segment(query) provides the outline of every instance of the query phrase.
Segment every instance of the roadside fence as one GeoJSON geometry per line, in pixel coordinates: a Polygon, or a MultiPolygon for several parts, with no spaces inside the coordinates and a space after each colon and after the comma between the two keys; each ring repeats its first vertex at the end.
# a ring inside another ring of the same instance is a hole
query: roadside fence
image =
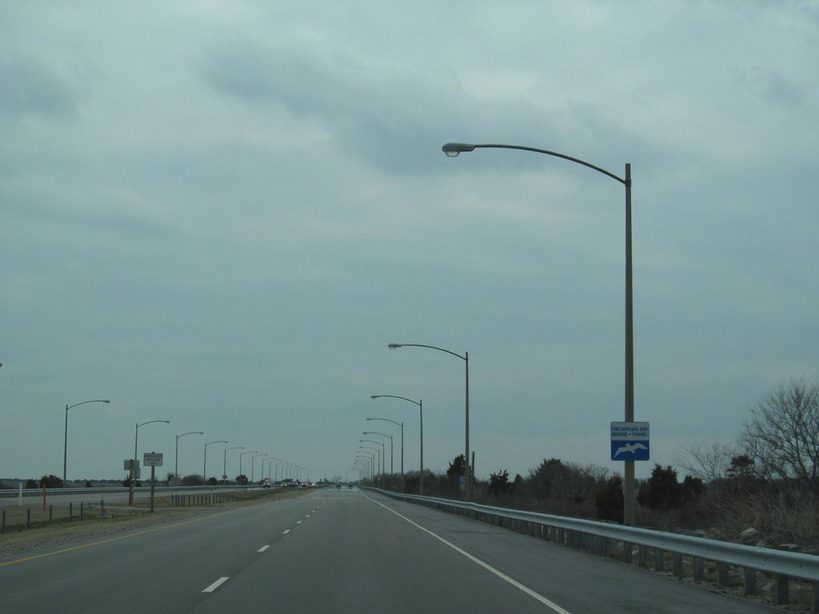
{"type": "Polygon", "coordinates": [[[72,502],[65,505],[57,505],[49,504],[45,509],[41,506],[11,507],[5,507],[0,510],[0,533],[4,533],[10,530],[22,530],[52,524],[52,523],[95,518],[102,520],[108,515],[106,509],[104,500],[100,499],[99,503],[91,503],[81,502],[76,507],[72,502]]]}

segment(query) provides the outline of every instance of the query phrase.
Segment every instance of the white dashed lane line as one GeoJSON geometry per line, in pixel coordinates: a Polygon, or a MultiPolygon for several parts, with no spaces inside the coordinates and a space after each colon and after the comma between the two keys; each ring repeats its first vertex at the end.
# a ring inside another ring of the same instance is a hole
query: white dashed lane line
{"type": "Polygon", "coordinates": [[[203,590],[202,593],[210,593],[215,591],[215,590],[229,579],[229,577],[221,577],[203,590]]]}
{"type": "MultiPolygon", "coordinates": [[[[228,577],[220,577],[201,592],[206,593],[210,593],[216,590],[230,578],[228,577]]],[[[264,545],[257,549],[257,553],[262,553],[270,549],[271,545],[264,545]]],[[[290,533],[292,529],[285,529],[282,533],[282,535],[286,535],[290,533]]],[[[302,524],[302,520],[296,521],[296,525],[302,524]]],[[[305,514],[305,518],[310,518],[310,514],[305,514]]],[[[313,514],[317,510],[312,510],[313,514]]]]}

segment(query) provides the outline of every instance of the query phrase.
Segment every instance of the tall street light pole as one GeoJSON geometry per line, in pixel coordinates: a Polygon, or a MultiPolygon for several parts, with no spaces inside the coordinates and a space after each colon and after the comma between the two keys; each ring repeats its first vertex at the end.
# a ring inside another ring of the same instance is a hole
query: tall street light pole
{"type": "Polygon", "coordinates": [[[364,435],[378,435],[389,439],[390,443],[391,451],[391,463],[390,470],[391,468],[390,474],[392,475],[394,472],[393,464],[394,466],[393,441],[393,437],[390,435],[378,432],[373,432],[367,431],[362,433],[364,435]]]}
{"type": "Polygon", "coordinates": [[[470,429],[469,406],[469,355],[467,351],[462,355],[452,351],[436,346],[422,344],[390,343],[388,349],[395,349],[405,347],[418,347],[436,350],[452,355],[464,361],[465,365],[465,428],[464,483],[464,499],[468,501],[472,500],[472,469],[470,463],[470,429]]]}
{"type": "MultiPolygon", "coordinates": [[[[625,188],[625,380],[624,384],[625,392],[625,422],[634,422],[634,384],[633,309],[632,262],[632,209],[631,194],[632,184],[630,163],[625,163],[624,178],[619,176],[586,161],[560,153],[543,149],[516,145],[449,143],[442,146],[442,151],[449,157],[456,157],[461,153],[470,152],[480,148],[494,148],[518,150],[537,153],[560,158],[588,167],[622,184],[625,188]]],[[[633,460],[625,460],[624,497],[624,524],[631,525],[635,524],[635,468],[633,460]]]]}
{"type": "Polygon", "coordinates": [[[365,457],[363,454],[356,456],[356,461],[354,467],[360,461],[365,464],[359,469],[360,479],[362,476],[361,474],[363,470],[363,477],[365,478],[369,477],[369,473],[372,461],[372,457],[365,457]]]}
{"type": "Polygon", "coordinates": [[[251,456],[251,481],[250,479],[251,485],[254,481],[254,475],[255,469],[254,467],[255,463],[255,459],[257,456],[262,457],[268,456],[268,454],[266,453],[258,453],[251,456]]]}
{"type": "Polygon", "coordinates": [[[177,484],[179,480],[178,465],[178,461],[179,439],[180,439],[186,436],[195,434],[202,435],[205,433],[197,430],[196,432],[188,432],[181,434],[176,434],[175,457],[175,464],[174,477],[177,484]]]}
{"type": "Polygon", "coordinates": [[[367,439],[361,439],[360,442],[363,443],[371,443],[376,445],[375,449],[380,452],[380,473],[382,477],[381,482],[384,483],[384,474],[386,473],[385,466],[385,442],[377,440],[367,439]],[[381,447],[379,448],[377,446],[381,447]]]}
{"type": "MultiPolygon", "coordinates": [[[[422,400],[416,401],[402,396],[392,395],[371,395],[370,399],[387,398],[393,398],[403,400],[416,405],[419,407],[420,417],[420,473],[419,494],[423,495],[424,474],[423,453],[424,449],[423,444],[423,404],[422,400]]],[[[402,429],[402,451],[403,449],[403,427],[402,429]]],[[[403,453],[402,455],[402,462],[403,460],[403,453]]]]}
{"type": "Polygon", "coordinates": [[[136,424],[135,433],[135,439],[134,456],[131,465],[131,473],[129,488],[129,506],[134,506],[134,485],[136,472],[138,451],[138,434],[140,428],[146,425],[156,423],[161,423],[170,424],[170,421],[166,420],[154,420],[136,424]]]}
{"type": "Polygon", "coordinates": [[[369,465],[370,478],[373,479],[375,475],[377,466],[376,464],[377,452],[373,452],[374,448],[359,446],[357,453],[359,455],[366,455],[366,459],[369,465]]]}
{"type": "Polygon", "coordinates": [[[203,472],[203,480],[207,481],[207,472],[206,468],[207,458],[207,447],[213,444],[220,443],[226,444],[229,443],[227,440],[216,440],[214,441],[208,442],[204,444],[203,472]]]}
{"type": "MultiPolygon", "coordinates": [[[[404,486],[404,427],[403,422],[398,422],[390,419],[377,417],[367,417],[366,421],[385,421],[396,425],[400,427],[401,435],[401,450],[400,461],[401,483],[401,492],[403,493],[405,489],[404,486]]],[[[391,439],[391,447],[392,445],[392,437],[391,439]]]]}
{"type": "Polygon", "coordinates": [[[243,476],[242,469],[242,464],[243,456],[249,454],[256,454],[259,452],[255,450],[250,450],[252,451],[247,451],[239,453],[239,461],[240,459],[239,468],[239,477],[243,476]]]}
{"type": "Polygon", "coordinates": [[[70,405],[66,403],[65,410],[65,419],[64,442],[64,456],[63,479],[63,485],[65,486],[66,482],[67,468],[67,443],[68,421],[68,415],[69,409],[82,405],[90,403],[103,403],[108,404],[111,400],[93,399],[70,405]]]}
{"type": "Polygon", "coordinates": [[[381,447],[370,446],[366,446],[360,445],[358,450],[370,450],[374,454],[375,460],[375,464],[376,474],[380,474],[383,473],[383,459],[382,461],[383,443],[370,440],[360,440],[361,442],[368,441],[381,445],[381,447]]]}
{"type": "Polygon", "coordinates": [[[244,446],[235,446],[228,448],[227,446],[224,450],[223,459],[223,482],[227,482],[226,461],[227,455],[227,451],[237,449],[244,449],[244,446]]]}

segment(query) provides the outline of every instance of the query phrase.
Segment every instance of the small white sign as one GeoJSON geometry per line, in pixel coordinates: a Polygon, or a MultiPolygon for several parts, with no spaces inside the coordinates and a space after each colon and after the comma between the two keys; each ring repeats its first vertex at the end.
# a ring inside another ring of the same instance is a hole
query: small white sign
{"type": "Polygon", "coordinates": [[[144,455],[143,462],[144,466],[148,466],[159,467],[163,465],[163,454],[154,452],[149,453],[145,452],[144,455]]]}

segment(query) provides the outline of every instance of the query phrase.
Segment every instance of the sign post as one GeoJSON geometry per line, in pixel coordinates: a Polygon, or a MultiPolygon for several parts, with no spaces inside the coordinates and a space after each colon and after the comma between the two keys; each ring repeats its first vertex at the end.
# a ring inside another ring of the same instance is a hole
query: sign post
{"type": "Polygon", "coordinates": [[[138,459],[124,459],[124,470],[129,471],[129,506],[134,506],[134,494],[135,480],[140,478],[140,467],[138,459]]]}
{"type": "Polygon", "coordinates": [[[151,479],[150,502],[150,513],[154,513],[155,474],[155,468],[158,466],[162,467],[163,461],[163,454],[161,453],[152,452],[148,453],[144,453],[143,464],[151,467],[151,479]]]}

